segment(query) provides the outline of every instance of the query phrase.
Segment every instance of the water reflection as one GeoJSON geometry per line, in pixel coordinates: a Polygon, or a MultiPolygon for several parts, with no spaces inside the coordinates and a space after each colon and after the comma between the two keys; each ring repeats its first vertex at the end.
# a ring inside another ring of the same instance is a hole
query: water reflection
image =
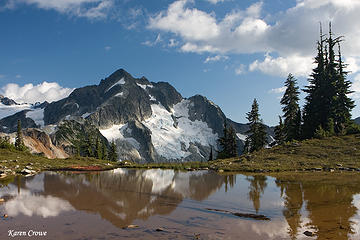
{"type": "Polygon", "coordinates": [[[146,222],[152,217],[167,216],[156,220],[182,227],[181,231],[191,228],[213,234],[222,234],[228,238],[241,237],[248,239],[309,239],[303,233],[308,230],[316,235],[312,239],[356,239],[360,237],[360,176],[355,174],[284,174],[270,177],[262,175],[247,176],[241,175],[219,175],[211,171],[181,172],[160,169],[138,170],[118,169],[111,171],[97,173],[44,173],[28,178],[16,178],[3,184],[0,190],[0,198],[7,200],[0,207],[1,212],[5,212],[17,221],[21,221],[22,217],[59,218],[62,214],[79,212],[99,216],[119,229],[140,220],[146,222]],[[236,212],[263,214],[271,218],[271,221],[257,221],[206,211],[206,208],[214,208],[236,212]]]}
{"type": "Polygon", "coordinates": [[[282,176],[277,178],[277,184],[281,189],[285,201],[283,214],[289,226],[289,234],[293,240],[299,235],[299,230],[303,230],[307,226],[315,232],[318,239],[347,239],[355,237],[359,233],[354,230],[358,229],[357,223],[352,218],[358,219],[357,215],[359,199],[354,198],[354,195],[360,192],[360,178],[357,174],[351,175],[342,174],[344,175],[327,174],[321,175],[301,174],[293,176],[282,176]],[[306,208],[306,217],[302,219],[302,208],[306,208]]]}
{"type": "Polygon", "coordinates": [[[264,192],[264,191],[267,186],[267,177],[263,175],[254,175],[256,176],[248,177],[247,176],[247,180],[250,182],[249,191],[249,195],[248,193],[249,198],[253,203],[254,208],[256,212],[257,213],[258,213],[260,206],[260,200],[261,196],[264,192]]]}
{"type": "Polygon", "coordinates": [[[44,175],[40,174],[30,178],[26,182],[22,182],[18,176],[16,179],[17,184],[10,184],[0,190],[0,197],[7,200],[3,206],[6,213],[11,216],[15,217],[21,214],[28,216],[40,216],[44,218],[58,216],[61,212],[68,211],[72,210],[72,206],[68,202],[63,200],[63,199],[51,196],[39,195],[44,192],[44,175]]]}

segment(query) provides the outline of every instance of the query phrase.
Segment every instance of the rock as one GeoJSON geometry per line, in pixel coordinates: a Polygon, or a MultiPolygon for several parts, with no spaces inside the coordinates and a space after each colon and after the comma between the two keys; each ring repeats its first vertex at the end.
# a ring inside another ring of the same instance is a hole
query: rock
{"type": "Polygon", "coordinates": [[[305,235],[309,237],[311,237],[315,235],[313,233],[309,231],[305,231],[304,234],[305,235]]]}
{"type": "Polygon", "coordinates": [[[223,173],[225,171],[223,169],[219,169],[218,171],[219,173],[223,173]]]}
{"type": "Polygon", "coordinates": [[[124,229],[132,229],[140,227],[137,225],[131,225],[133,224],[129,225],[125,227],[122,228],[124,229]]]}
{"type": "Polygon", "coordinates": [[[9,215],[5,214],[4,213],[3,218],[8,218],[8,216],[9,215]]]}
{"type": "Polygon", "coordinates": [[[337,167],[342,167],[344,165],[340,164],[336,164],[337,167]]]}
{"type": "Polygon", "coordinates": [[[25,168],[20,172],[20,173],[24,175],[32,175],[36,174],[36,171],[25,168]]]}
{"type": "Polygon", "coordinates": [[[0,199],[0,203],[6,202],[5,201],[5,199],[1,198],[0,199]]]}
{"type": "Polygon", "coordinates": [[[158,228],[154,231],[161,232],[166,231],[164,229],[160,227],[161,228],[158,228]]]}

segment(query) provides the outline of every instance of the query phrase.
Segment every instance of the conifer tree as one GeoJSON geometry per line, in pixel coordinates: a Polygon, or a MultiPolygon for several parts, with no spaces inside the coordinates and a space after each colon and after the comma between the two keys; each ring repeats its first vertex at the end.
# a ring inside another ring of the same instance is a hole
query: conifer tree
{"type": "Polygon", "coordinates": [[[79,157],[80,157],[81,152],[80,143],[78,141],[75,143],[76,151],[76,156],[79,157]]]}
{"type": "Polygon", "coordinates": [[[102,144],[102,159],[107,160],[108,160],[108,150],[105,143],[103,141],[102,144]]]}
{"type": "Polygon", "coordinates": [[[212,161],[213,159],[213,149],[211,145],[211,147],[208,161],[212,161]]]}
{"type": "Polygon", "coordinates": [[[346,64],[343,63],[341,54],[340,43],[338,43],[338,54],[339,56],[337,68],[337,83],[336,81],[337,96],[335,104],[334,129],[337,134],[344,134],[346,129],[351,123],[351,112],[355,105],[352,99],[347,96],[354,92],[350,90],[351,86],[351,82],[346,79],[348,73],[343,69],[346,68],[346,64]]]}
{"type": "Polygon", "coordinates": [[[323,39],[322,31],[320,28],[320,42],[318,42],[318,54],[315,60],[317,67],[313,69],[313,72],[309,80],[309,84],[304,91],[309,94],[305,99],[304,114],[303,119],[304,123],[302,129],[304,138],[310,138],[314,136],[316,132],[320,132],[327,131],[326,135],[339,134],[345,133],[346,127],[350,125],[351,111],[355,106],[353,101],[348,96],[351,92],[351,82],[346,80],[347,72],[343,69],[347,66],[342,62],[340,46],[338,60],[336,57],[334,49],[338,43],[339,47],[343,37],[334,38],[331,28],[331,22],[329,25],[329,35],[328,39],[323,39]],[[326,47],[324,47],[324,42],[328,43],[326,47]]]}
{"type": "Polygon", "coordinates": [[[218,159],[222,159],[236,157],[237,155],[237,150],[236,135],[235,131],[232,126],[230,126],[228,127],[226,120],[224,124],[223,136],[218,139],[221,150],[218,153],[217,157],[218,159]]]}
{"type": "Polygon", "coordinates": [[[229,128],[228,140],[229,150],[229,157],[236,157],[238,154],[237,150],[236,133],[233,127],[231,125],[229,128]]]}
{"type": "Polygon", "coordinates": [[[16,150],[23,151],[26,149],[26,148],[23,141],[22,133],[21,120],[18,120],[17,123],[17,132],[16,136],[15,145],[16,150]]]}
{"type": "MultiPolygon", "coordinates": [[[[285,83],[286,90],[280,102],[283,106],[282,109],[284,113],[283,118],[284,116],[284,132],[286,141],[297,140],[301,137],[299,135],[301,124],[298,119],[299,109],[299,103],[298,105],[299,97],[299,88],[296,84],[296,80],[292,74],[289,74],[287,79],[285,83]]],[[[301,120],[301,115],[300,118],[301,120]]]]}
{"type": "Polygon", "coordinates": [[[321,123],[320,117],[321,113],[320,109],[323,102],[321,98],[322,98],[321,87],[326,78],[325,71],[325,63],[324,44],[325,40],[323,39],[324,35],[323,36],[321,25],[320,26],[320,39],[317,43],[317,55],[315,58],[315,62],[316,66],[313,70],[308,80],[310,84],[303,89],[303,91],[308,94],[305,98],[305,104],[303,112],[303,117],[302,138],[309,138],[313,137],[316,130],[321,123]]]}
{"type": "Polygon", "coordinates": [[[267,143],[266,128],[261,119],[260,118],[259,110],[259,106],[256,99],[254,99],[251,111],[247,113],[247,118],[249,122],[248,125],[249,125],[249,129],[246,134],[250,134],[246,137],[245,146],[245,152],[251,152],[259,150],[264,147],[267,143]]]}
{"type": "Polygon", "coordinates": [[[116,145],[114,141],[113,141],[111,145],[109,156],[109,160],[111,161],[115,161],[114,162],[118,160],[117,150],[116,149],[116,145]]]}
{"type": "Polygon", "coordinates": [[[95,157],[98,159],[102,159],[102,154],[103,156],[102,149],[102,145],[99,137],[98,136],[96,140],[95,153],[95,157]]]}
{"type": "Polygon", "coordinates": [[[91,136],[90,135],[86,138],[85,143],[85,156],[90,157],[94,157],[93,144],[91,136]]]}
{"type": "Polygon", "coordinates": [[[283,122],[281,116],[279,116],[279,125],[276,126],[274,130],[275,135],[274,139],[275,137],[276,144],[282,145],[285,141],[284,127],[283,122]]]}

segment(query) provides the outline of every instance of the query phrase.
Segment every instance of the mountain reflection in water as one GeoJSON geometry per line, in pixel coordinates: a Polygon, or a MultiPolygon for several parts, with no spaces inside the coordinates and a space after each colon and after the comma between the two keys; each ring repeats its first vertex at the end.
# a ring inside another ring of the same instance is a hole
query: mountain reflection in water
{"type": "Polygon", "coordinates": [[[318,173],[284,174],[273,176],[256,175],[252,176],[240,175],[220,175],[211,171],[182,172],[170,170],[151,169],[147,170],[117,169],[111,171],[92,173],[58,173],[46,172],[29,178],[17,177],[0,187],[0,198],[5,198],[5,203],[0,205],[0,214],[7,213],[11,218],[0,226],[0,238],[6,235],[9,226],[23,226],[29,223],[35,224],[38,222],[52,233],[53,238],[68,233],[67,239],[75,239],[81,237],[101,236],[106,232],[112,233],[106,239],[115,239],[120,237],[156,239],[181,238],[192,238],[194,234],[200,234],[202,239],[229,239],[241,237],[249,239],[358,239],[360,227],[360,176],[353,174],[318,173]],[[262,214],[270,217],[272,221],[257,221],[250,219],[236,217],[226,213],[207,211],[207,208],[243,213],[262,214]],[[143,226],[129,232],[121,228],[135,223],[143,226]],[[160,233],[148,229],[163,226],[172,231],[160,233]],[[304,235],[305,230],[316,235],[310,238],[304,235]]]}

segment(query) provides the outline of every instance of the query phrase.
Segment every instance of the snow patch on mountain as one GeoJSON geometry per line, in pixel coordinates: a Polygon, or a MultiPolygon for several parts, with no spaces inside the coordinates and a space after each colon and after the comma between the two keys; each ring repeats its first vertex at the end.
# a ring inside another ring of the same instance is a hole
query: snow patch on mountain
{"type": "Polygon", "coordinates": [[[148,85],[137,83],[136,82],[137,85],[145,90],[147,87],[152,88],[153,88],[153,85],[148,85]]]}
{"type": "Polygon", "coordinates": [[[45,123],[44,122],[44,109],[35,109],[31,111],[29,111],[26,113],[26,117],[29,118],[33,119],[36,125],[39,125],[40,127],[44,127],[45,123]]]}
{"type": "Polygon", "coordinates": [[[93,113],[89,113],[87,112],[83,114],[80,116],[84,119],[85,119],[93,113]]]}
{"type": "Polygon", "coordinates": [[[6,117],[10,116],[16,113],[24,110],[31,109],[31,104],[27,104],[13,105],[5,105],[0,103],[0,119],[2,119],[6,117]]]}
{"type": "Polygon", "coordinates": [[[117,82],[107,89],[105,92],[107,92],[115,86],[117,85],[121,85],[125,84],[125,80],[124,77],[122,78],[117,82]]]}
{"type": "Polygon", "coordinates": [[[116,97],[122,97],[124,93],[123,92],[119,92],[121,93],[117,93],[116,95],[113,96],[116,97]]]}
{"type": "Polygon", "coordinates": [[[136,150],[139,150],[140,148],[140,144],[136,139],[129,137],[125,137],[125,131],[130,134],[131,134],[131,129],[128,128],[128,124],[121,124],[117,125],[114,125],[111,127],[107,129],[99,129],[99,130],[104,137],[110,142],[118,140],[127,142],[131,144],[136,150]]]}
{"type": "Polygon", "coordinates": [[[183,100],[175,105],[170,112],[165,109],[165,107],[160,104],[151,104],[152,113],[153,113],[151,117],[144,121],[144,125],[150,129],[152,134],[151,135],[153,145],[156,151],[159,155],[168,159],[179,159],[187,157],[192,154],[188,150],[190,146],[190,143],[197,143],[206,146],[216,146],[216,141],[218,136],[212,129],[208,127],[207,123],[198,120],[192,121],[189,118],[189,108],[190,100],[183,100]],[[173,121],[176,119],[177,124],[173,121]]]}
{"type": "Polygon", "coordinates": [[[236,133],[236,135],[240,140],[245,141],[246,141],[247,135],[242,134],[240,133],[236,133]]]}
{"type": "Polygon", "coordinates": [[[150,98],[151,101],[156,101],[156,98],[154,96],[150,95],[149,94],[150,98]]]}

